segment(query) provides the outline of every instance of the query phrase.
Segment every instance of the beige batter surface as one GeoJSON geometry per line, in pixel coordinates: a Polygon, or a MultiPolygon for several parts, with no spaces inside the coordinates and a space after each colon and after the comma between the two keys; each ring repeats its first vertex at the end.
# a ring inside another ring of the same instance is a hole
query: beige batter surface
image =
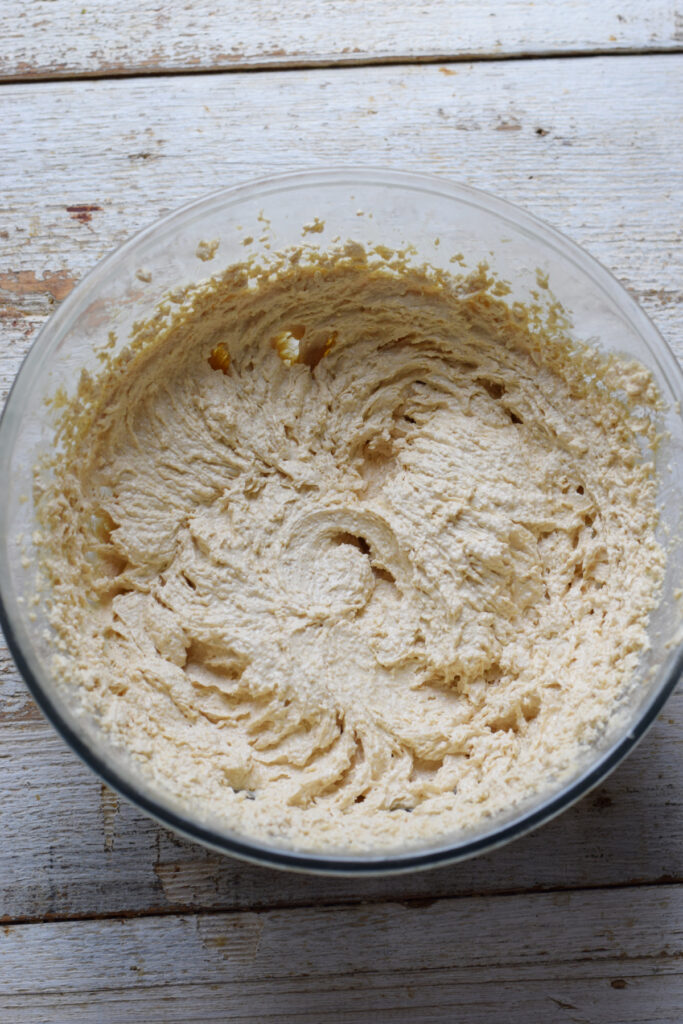
{"type": "Polygon", "coordinates": [[[350,248],[308,264],[296,256],[268,277],[243,266],[174,299],[95,380],[87,377],[62,416],[62,449],[53,484],[39,496],[53,622],[60,639],[60,673],[114,742],[132,752],[142,771],[193,811],[253,836],[309,850],[357,850],[401,847],[477,826],[562,782],[598,738],[633,676],[662,573],[663,554],[654,537],[656,488],[653,470],[639,449],[653,440],[654,385],[642,366],[568,345],[550,302],[545,313],[504,305],[503,292],[484,272],[459,281],[350,248]]]}

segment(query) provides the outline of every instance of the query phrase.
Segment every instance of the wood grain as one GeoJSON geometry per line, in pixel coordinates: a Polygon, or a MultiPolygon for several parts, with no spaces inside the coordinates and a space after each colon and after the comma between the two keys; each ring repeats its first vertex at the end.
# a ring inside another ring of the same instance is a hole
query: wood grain
{"type": "Polygon", "coordinates": [[[433,1024],[449,1022],[527,1024],[531,1020],[593,1024],[678,1024],[683,1000],[683,891],[680,887],[642,888],[594,892],[437,901],[428,906],[387,904],[378,907],[334,908],[46,924],[5,928],[0,940],[0,1007],[14,1024],[76,1022],[258,1022],[287,1020],[291,1024],[339,1022],[366,1024],[368,1020],[433,1024]]]}
{"type": "Polygon", "coordinates": [[[193,0],[169,5],[158,0],[118,0],[114,5],[100,0],[3,0],[3,32],[0,36],[0,79],[26,79],[246,69],[392,61],[425,61],[596,52],[638,52],[681,48],[683,25],[674,0],[603,0],[597,4],[591,0],[487,0],[392,0],[363,0],[291,0],[287,3],[266,5],[260,0],[193,0]]]}
{"type": "MultiPolygon", "coordinates": [[[[0,396],[4,396],[36,329],[85,271],[114,245],[162,213],[215,188],[260,174],[340,162],[383,164],[432,171],[499,193],[563,229],[605,263],[635,293],[682,358],[683,350],[680,319],[681,153],[672,143],[679,126],[683,60],[675,56],[494,62],[433,67],[382,67],[14,85],[3,85],[3,158],[0,164],[0,396]]],[[[488,857],[439,872],[371,882],[299,878],[227,861],[175,838],[105,792],[43,723],[7,659],[0,691],[0,913],[8,920],[83,915],[285,905],[553,888],[677,880],[683,876],[683,826],[680,767],[672,752],[680,748],[683,700],[674,700],[650,737],[602,790],[536,834],[488,857]]]]}

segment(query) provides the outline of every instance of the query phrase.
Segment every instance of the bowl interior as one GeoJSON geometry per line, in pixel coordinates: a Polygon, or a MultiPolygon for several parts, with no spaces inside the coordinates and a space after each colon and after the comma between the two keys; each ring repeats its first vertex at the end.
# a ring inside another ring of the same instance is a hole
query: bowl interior
{"type": "Polygon", "coordinates": [[[279,866],[321,871],[366,872],[401,870],[464,857],[502,843],[557,813],[598,781],[629,750],[655,716],[681,673],[680,610],[675,594],[682,572],[683,430],[680,413],[681,375],[677,362],[648,319],[606,270],[561,235],[511,205],[475,190],[424,177],[393,172],[341,170],[286,176],[220,192],[172,214],[136,236],[95,267],[45,325],[20,371],[0,423],[0,465],[7,489],[0,510],[0,588],[2,623],[15,659],[40,706],[73,747],[107,782],[163,822],[218,849],[279,866]],[[358,856],[327,856],[274,847],[233,834],[215,821],[197,819],[166,794],[154,789],[127,758],[106,743],[95,724],[77,711],[52,673],[48,623],[35,596],[33,470],[38,458],[53,445],[54,413],[46,402],[61,388],[72,394],[82,370],[98,371],[97,352],[113,337],[114,352],[127,344],[134,323],[149,316],[168,292],[215,274],[254,253],[263,255],[301,244],[327,249],[351,239],[368,246],[379,244],[400,250],[412,245],[415,259],[445,270],[461,270],[460,256],[469,269],[483,261],[513,288],[506,301],[528,301],[538,287],[539,271],[571,317],[573,337],[638,359],[652,370],[667,406],[662,416],[662,441],[656,454],[661,512],[659,534],[669,556],[661,600],[650,621],[650,647],[643,655],[632,697],[567,785],[465,836],[445,836],[439,846],[358,856]],[[214,241],[219,242],[213,258],[206,260],[214,241]]]}

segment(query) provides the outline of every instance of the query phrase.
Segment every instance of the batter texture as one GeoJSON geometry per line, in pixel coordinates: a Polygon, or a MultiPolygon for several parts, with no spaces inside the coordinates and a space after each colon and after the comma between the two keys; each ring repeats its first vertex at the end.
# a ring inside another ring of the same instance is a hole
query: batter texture
{"type": "Polygon", "coordinates": [[[399,258],[351,247],[304,261],[298,252],[261,271],[246,264],[174,297],[95,378],[86,377],[61,416],[59,457],[38,499],[60,672],[84,709],[94,714],[112,741],[130,751],[144,773],[193,811],[250,835],[313,850],[393,849],[474,827],[561,783],[600,735],[633,676],[662,573],[663,554],[655,538],[656,482],[649,457],[657,395],[649,373],[637,364],[568,343],[558,311],[548,302],[544,312],[505,303],[503,289],[482,270],[466,279],[410,267],[399,258]]]}

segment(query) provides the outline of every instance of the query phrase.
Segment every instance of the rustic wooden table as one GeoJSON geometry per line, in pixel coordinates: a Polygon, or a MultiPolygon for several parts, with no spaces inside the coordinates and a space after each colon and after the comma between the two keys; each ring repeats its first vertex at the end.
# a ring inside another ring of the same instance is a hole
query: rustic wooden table
{"type": "MultiPolygon", "coordinates": [[[[681,321],[681,140],[683,23],[672,0],[496,0],[306,0],[281,5],[250,0],[160,2],[156,0],[3,0],[0,12],[0,395],[3,399],[38,328],[88,269],[116,244],[163,213],[208,191],[265,173],[346,162],[426,170],[491,190],[563,229],[618,275],[683,359],[681,321]]],[[[337,1022],[560,1022],[680,1024],[683,1017],[683,825],[680,760],[683,693],[676,694],[644,742],[601,788],[545,828],[491,855],[440,870],[380,880],[338,880],[279,873],[228,860],[175,837],[102,786],[43,721],[6,651],[0,647],[0,1019],[4,1022],[337,1022]]]]}

